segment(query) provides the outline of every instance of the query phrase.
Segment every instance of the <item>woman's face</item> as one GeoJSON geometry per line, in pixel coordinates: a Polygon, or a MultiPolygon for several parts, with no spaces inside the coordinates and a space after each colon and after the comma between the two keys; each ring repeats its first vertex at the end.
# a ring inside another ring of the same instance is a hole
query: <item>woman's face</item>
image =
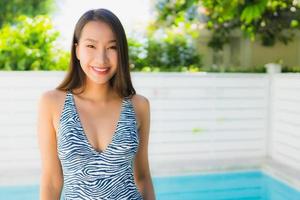
{"type": "Polygon", "coordinates": [[[118,63],[117,64],[118,58],[117,51],[116,40],[115,36],[110,27],[106,23],[99,21],[90,21],[83,27],[80,38],[76,47],[76,55],[80,62],[82,69],[85,73],[89,79],[99,84],[103,84],[108,82],[113,76],[116,72],[118,63]]]}

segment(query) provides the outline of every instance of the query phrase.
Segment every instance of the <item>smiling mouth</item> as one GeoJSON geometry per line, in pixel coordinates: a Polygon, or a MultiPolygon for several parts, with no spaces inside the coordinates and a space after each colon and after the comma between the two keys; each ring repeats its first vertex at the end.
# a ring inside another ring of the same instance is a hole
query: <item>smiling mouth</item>
{"type": "Polygon", "coordinates": [[[96,71],[100,72],[104,72],[109,70],[109,67],[100,68],[96,67],[91,66],[93,67],[92,68],[96,71]]]}
{"type": "Polygon", "coordinates": [[[98,67],[91,66],[91,67],[95,73],[102,75],[107,74],[109,72],[110,68],[111,67],[100,67],[102,68],[98,67]]]}

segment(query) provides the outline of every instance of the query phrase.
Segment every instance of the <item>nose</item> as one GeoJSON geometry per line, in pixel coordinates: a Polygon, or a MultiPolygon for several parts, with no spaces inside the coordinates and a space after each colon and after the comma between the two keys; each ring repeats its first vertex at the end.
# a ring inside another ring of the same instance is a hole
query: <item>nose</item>
{"type": "Polygon", "coordinates": [[[100,66],[104,66],[106,63],[107,65],[108,59],[107,55],[105,51],[106,50],[100,50],[102,51],[98,51],[95,56],[95,60],[96,64],[100,66]]]}

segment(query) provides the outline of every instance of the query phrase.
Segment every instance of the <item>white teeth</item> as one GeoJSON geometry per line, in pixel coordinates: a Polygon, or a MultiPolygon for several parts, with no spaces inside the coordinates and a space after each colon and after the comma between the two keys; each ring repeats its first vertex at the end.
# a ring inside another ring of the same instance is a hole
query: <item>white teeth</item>
{"type": "Polygon", "coordinates": [[[100,72],[104,72],[108,70],[110,68],[105,67],[107,68],[99,68],[93,67],[93,69],[100,72]]]}

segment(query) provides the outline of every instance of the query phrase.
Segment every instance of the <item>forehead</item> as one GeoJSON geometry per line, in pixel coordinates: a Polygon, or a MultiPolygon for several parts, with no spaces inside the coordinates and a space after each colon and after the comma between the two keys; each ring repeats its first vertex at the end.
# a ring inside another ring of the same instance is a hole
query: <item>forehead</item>
{"type": "Polygon", "coordinates": [[[116,40],[115,35],[109,25],[101,21],[91,21],[84,25],[84,26],[81,32],[80,40],[84,41],[84,40],[88,39],[92,39],[97,41],[106,42],[113,40],[116,40]]]}

